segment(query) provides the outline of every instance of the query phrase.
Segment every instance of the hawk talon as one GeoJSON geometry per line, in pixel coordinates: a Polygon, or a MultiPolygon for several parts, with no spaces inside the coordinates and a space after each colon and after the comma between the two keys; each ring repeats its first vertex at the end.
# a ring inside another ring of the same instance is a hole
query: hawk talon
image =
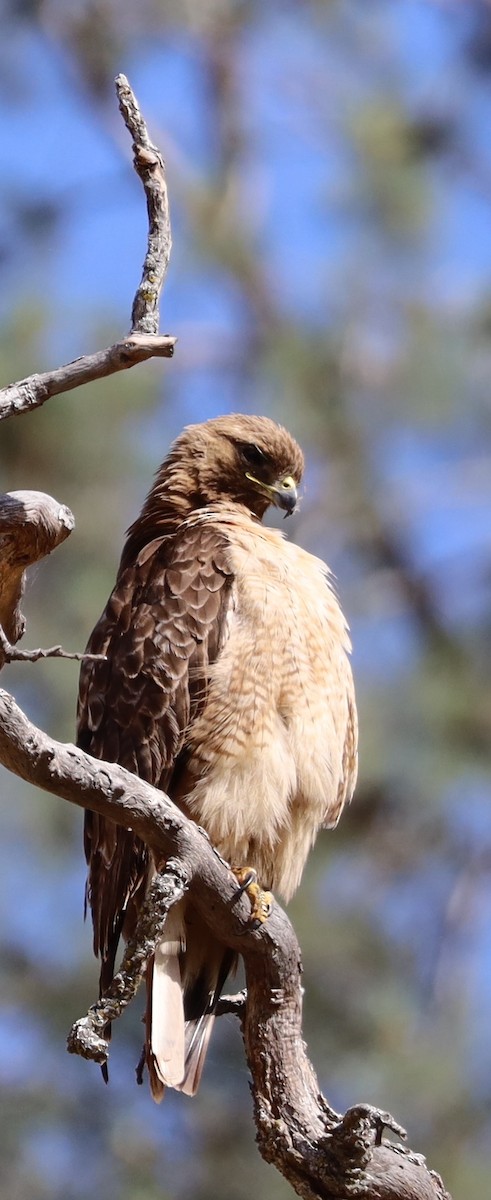
{"type": "Polygon", "coordinates": [[[255,930],[259,929],[271,914],[273,903],[273,897],[272,893],[263,889],[257,882],[257,873],[255,869],[250,867],[231,869],[240,885],[236,895],[238,899],[245,892],[248,896],[251,903],[250,925],[255,930]]]}
{"type": "Polygon", "coordinates": [[[257,884],[257,873],[255,869],[251,867],[237,868],[231,868],[231,869],[240,885],[236,893],[238,898],[252,886],[252,885],[257,884]]]}

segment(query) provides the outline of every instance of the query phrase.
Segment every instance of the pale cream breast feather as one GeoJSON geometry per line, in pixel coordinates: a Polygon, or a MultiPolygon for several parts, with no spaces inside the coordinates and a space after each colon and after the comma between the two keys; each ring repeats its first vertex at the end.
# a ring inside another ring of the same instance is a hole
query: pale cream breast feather
{"type": "Polygon", "coordinates": [[[345,801],[351,797],[356,775],[356,733],[352,676],[348,656],[350,645],[346,623],[329,581],[326,564],[283,538],[280,532],[260,525],[244,514],[206,510],[191,520],[214,520],[229,537],[230,565],[235,579],[228,619],[228,638],[216,663],[210,669],[206,704],[188,736],[196,782],[185,803],[224,855],[255,867],[263,886],[272,886],[288,899],[299,883],[304,863],[320,826],[336,824],[345,801]]]}

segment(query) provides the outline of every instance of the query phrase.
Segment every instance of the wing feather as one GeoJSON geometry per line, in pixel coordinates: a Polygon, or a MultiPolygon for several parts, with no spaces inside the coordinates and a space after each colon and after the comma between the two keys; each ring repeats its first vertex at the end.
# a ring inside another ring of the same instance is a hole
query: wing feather
{"type": "MultiPolygon", "coordinates": [[[[88,643],[88,652],[106,654],[105,662],[85,662],[81,674],[78,713],[78,744],[95,757],[117,762],[152,784],[172,793],[172,775],[178,768],[186,731],[200,710],[206,694],[207,668],[220,651],[227,631],[226,615],[233,581],[224,534],[209,524],[194,524],[164,538],[157,538],[141,551],[136,562],[122,567],[109,602],[88,643]]],[[[88,867],[87,899],[92,911],[95,952],[102,957],[101,986],[104,991],[112,977],[117,948],[125,920],[132,918],[135,898],[145,886],[148,869],[148,855],[144,844],[134,834],[89,811],[85,820],[85,850],[88,867]]]]}
{"type": "Polygon", "coordinates": [[[345,724],[340,773],[338,781],[337,793],[334,803],[330,803],[324,815],[323,828],[336,828],[345,805],[350,803],[355,789],[358,771],[358,722],[353,683],[349,662],[346,658],[343,663],[343,680],[342,705],[346,707],[345,716],[345,724]]]}

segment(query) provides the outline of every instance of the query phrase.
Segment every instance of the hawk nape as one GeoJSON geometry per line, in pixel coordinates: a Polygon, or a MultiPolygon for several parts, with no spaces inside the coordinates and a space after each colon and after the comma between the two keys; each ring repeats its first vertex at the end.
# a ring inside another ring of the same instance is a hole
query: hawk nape
{"type": "MultiPolygon", "coordinates": [[[[292,513],[303,468],[303,452],[288,432],[268,418],[232,414],[186,428],[171,447],[140,514],[128,533],[114,590],[90,640],[88,651],[106,656],[105,661],[86,661],[81,672],[77,743],[90,754],[120,764],[165,792],[203,828],[227,862],[254,867],[260,884],[288,900],[298,886],[309,850],[321,826],[335,826],[356,779],[357,731],[347,629],[324,564],[260,522],[270,504],[292,513]]],[[[187,898],[170,910],[163,939],[147,969],[146,1058],[153,1096],[160,1100],[166,1084],[193,1095],[198,1086],[219,995],[235,956],[216,941],[187,898]]],[[[107,819],[87,811],[85,825],[85,847],[88,866],[87,896],[92,910],[95,952],[101,957],[101,992],[112,980],[119,938],[131,934],[150,878],[158,867],[141,839],[107,819]]]]}

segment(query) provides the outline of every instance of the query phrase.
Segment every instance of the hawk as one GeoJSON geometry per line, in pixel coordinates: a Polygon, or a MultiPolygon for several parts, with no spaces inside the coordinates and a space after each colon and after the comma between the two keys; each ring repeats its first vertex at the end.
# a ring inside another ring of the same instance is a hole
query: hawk
{"type": "MultiPolygon", "coordinates": [[[[118,763],[163,791],[207,832],[214,846],[229,863],[254,868],[261,887],[270,888],[288,901],[299,884],[306,858],[321,826],[334,827],[355,786],[357,756],[357,724],[347,628],[325,564],[261,523],[270,504],[292,514],[304,465],[302,451],[287,430],[266,417],[235,414],[186,427],[171,447],[124,546],[115,587],[87,645],[89,653],[105,655],[105,661],[86,661],[82,667],[78,711],[78,744],[93,756],[118,763]]],[[[235,956],[214,938],[186,897],[169,912],[163,939],[147,969],[146,1059],[153,1096],[159,1101],[166,1085],[193,1095],[198,1086],[219,996],[235,956]]],[[[92,812],[85,813],[85,849],[88,866],[87,897],[92,913],[95,952],[101,959],[101,993],[112,981],[119,938],[131,936],[150,878],[164,864],[154,861],[145,844],[133,833],[92,812]]]]}

